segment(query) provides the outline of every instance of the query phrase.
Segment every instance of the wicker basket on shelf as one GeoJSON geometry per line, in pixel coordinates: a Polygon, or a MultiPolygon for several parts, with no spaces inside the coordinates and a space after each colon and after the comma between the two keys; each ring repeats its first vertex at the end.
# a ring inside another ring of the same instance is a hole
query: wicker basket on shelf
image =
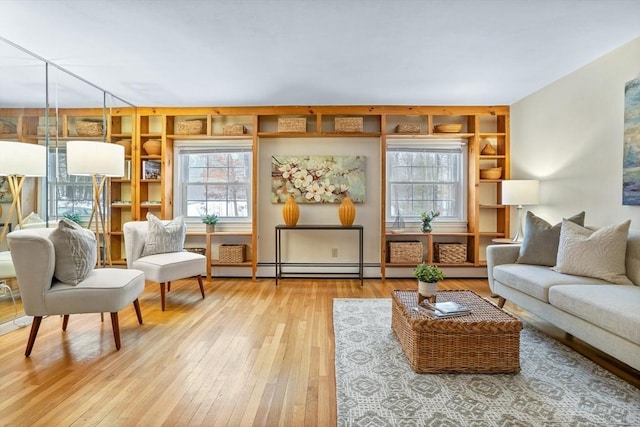
{"type": "Polygon", "coordinates": [[[363,117],[335,117],[335,132],[363,132],[363,117]]]}
{"type": "Polygon", "coordinates": [[[37,129],[37,135],[39,136],[43,136],[47,134],[49,135],[47,136],[54,136],[58,135],[58,130],[56,126],[51,124],[48,128],[48,133],[47,131],[47,127],[45,126],[38,126],[37,129]]]}
{"type": "Polygon", "coordinates": [[[243,244],[221,244],[219,247],[219,261],[223,263],[241,263],[245,261],[246,246],[243,244]]]}
{"type": "Polygon", "coordinates": [[[395,133],[402,134],[415,134],[420,133],[420,126],[416,124],[400,123],[402,124],[398,124],[395,128],[395,133]]]}
{"type": "Polygon", "coordinates": [[[502,175],[502,167],[497,167],[493,168],[485,169],[480,169],[480,178],[483,179],[500,179],[502,175]]]}
{"type": "Polygon", "coordinates": [[[306,132],[306,118],[302,117],[303,118],[278,118],[278,132],[306,132]]]}
{"type": "Polygon", "coordinates": [[[231,125],[227,125],[223,126],[223,135],[242,135],[246,133],[246,128],[244,125],[240,124],[229,124],[231,125]]]}
{"type": "Polygon", "coordinates": [[[439,263],[452,264],[458,264],[466,262],[467,256],[467,245],[463,243],[434,243],[434,261],[439,263]]]}
{"type": "Polygon", "coordinates": [[[178,121],[177,125],[176,134],[183,135],[198,135],[205,134],[206,128],[206,120],[202,119],[194,119],[192,120],[188,120],[178,121]]]}
{"type": "Polygon", "coordinates": [[[79,120],[75,122],[75,126],[76,132],[78,136],[85,136],[92,137],[99,136],[103,134],[103,125],[102,121],[88,120],[79,120]]]}
{"type": "Polygon", "coordinates": [[[434,132],[437,133],[456,133],[460,132],[462,128],[462,124],[439,124],[434,127],[434,132]]]}
{"type": "Polygon", "coordinates": [[[389,263],[410,264],[420,264],[423,260],[423,244],[418,241],[389,241],[388,243],[389,263]]]}
{"type": "Polygon", "coordinates": [[[0,121],[0,134],[15,134],[17,130],[17,128],[16,124],[7,121],[1,120],[0,121]]]}

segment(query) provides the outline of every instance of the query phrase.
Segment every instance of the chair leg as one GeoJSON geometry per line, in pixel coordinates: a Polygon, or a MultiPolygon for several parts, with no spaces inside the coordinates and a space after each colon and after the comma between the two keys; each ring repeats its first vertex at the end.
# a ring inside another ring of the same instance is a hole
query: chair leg
{"type": "Polygon", "coordinates": [[[498,307],[503,308],[506,302],[506,299],[502,297],[498,297],[498,307]]]}
{"type": "Polygon", "coordinates": [[[69,319],[69,315],[68,314],[64,314],[66,315],[63,315],[63,319],[62,330],[65,331],[67,330],[68,323],[69,319]]]}
{"type": "Polygon", "coordinates": [[[161,303],[162,311],[165,311],[165,283],[163,282],[164,283],[160,283],[161,297],[161,303]]]}
{"type": "Polygon", "coordinates": [[[169,282],[171,281],[167,282],[167,292],[170,292],[171,290],[171,282],[169,282]]]}
{"type": "Polygon", "coordinates": [[[118,313],[116,312],[112,312],[111,314],[111,318],[113,331],[116,347],[117,350],[119,350],[121,346],[119,328],[118,313]]]}
{"type": "Polygon", "coordinates": [[[36,316],[33,320],[31,329],[25,354],[26,357],[29,357],[33,348],[34,343],[40,326],[42,320],[42,316],[36,316]]]}
{"type": "Polygon", "coordinates": [[[197,277],[201,293],[203,300],[205,297],[205,296],[202,277],[203,276],[199,275],[197,277]]]}
{"type": "Polygon", "coordinates": [[[135,299],[133,303],[138,320],[139,324],[143,324],[143,320],[138,299],[135,299]]]}

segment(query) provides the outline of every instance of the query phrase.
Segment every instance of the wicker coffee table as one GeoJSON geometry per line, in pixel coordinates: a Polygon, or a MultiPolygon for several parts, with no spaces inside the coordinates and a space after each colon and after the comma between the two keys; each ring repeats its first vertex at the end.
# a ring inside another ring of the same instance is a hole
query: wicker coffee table
{"type": "Polygon", "coordinates": [[[472,291],[442,291],[437,293],[437,302],[454,301],[470,308],[473,313],[466,315],[440,319],[433,317],[429,311],[425,310],[416,311],[417,301],[417,291],[395,290],[392,294],[392,328],[398,339],[402,349],[416,373],[442,373],[446,372],[467,373],[516,373],[520,371],[519,354],[519,341],[522,322],[484,299],[472,291]]]}

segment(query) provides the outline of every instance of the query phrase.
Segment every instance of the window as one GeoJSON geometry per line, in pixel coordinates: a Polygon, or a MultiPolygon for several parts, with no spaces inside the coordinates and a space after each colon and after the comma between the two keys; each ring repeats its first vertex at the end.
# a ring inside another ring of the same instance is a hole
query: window
{"type": "Polygon", "coordinates": [[[182,215],[188,220],[199,220],[203,214],[216,214],[220,217],[245,222],[251,220],[251,190],[252,156],[251,147],[246,145],[225,145],[212,143],[198,146],[178,144],[177,157],[178,170],[175,196],[177,201],[177,214],[182,215]]]}
{"type": "Polygon", "coordinates": [[[93,206],[93,189],[92,178],[89,176],[71,176],[67,174],[66,161],[66,150],[63,148],[50,148],[49,154],[48,179],[48,217],[62,218],[65,214],[77,214],[81,220],[88,221],[91,215],[93,206]]]}
{"type": "Polygon", "coordinates": [[[466,178],[464,172],[466,168],[466,152],[462,141],[447,141],[406,143],[406,141],[388,141],[387,154],[387,217],[391,222],[395,218],[418,222],[421,213],[436,210],[440,210],[440,216],[437,221],[454,223],[458,222],[466,224],[466,178]]]}

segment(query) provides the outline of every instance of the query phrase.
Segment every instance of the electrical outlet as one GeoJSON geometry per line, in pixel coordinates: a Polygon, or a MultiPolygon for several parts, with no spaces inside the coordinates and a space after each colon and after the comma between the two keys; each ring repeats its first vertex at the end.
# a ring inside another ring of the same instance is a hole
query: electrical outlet
{"type": "Polygon", "coordinates": [[[333,258],[337,258],[338,256],[338,248],[332,248],[331,251],[331,255],[333,258]]]}

